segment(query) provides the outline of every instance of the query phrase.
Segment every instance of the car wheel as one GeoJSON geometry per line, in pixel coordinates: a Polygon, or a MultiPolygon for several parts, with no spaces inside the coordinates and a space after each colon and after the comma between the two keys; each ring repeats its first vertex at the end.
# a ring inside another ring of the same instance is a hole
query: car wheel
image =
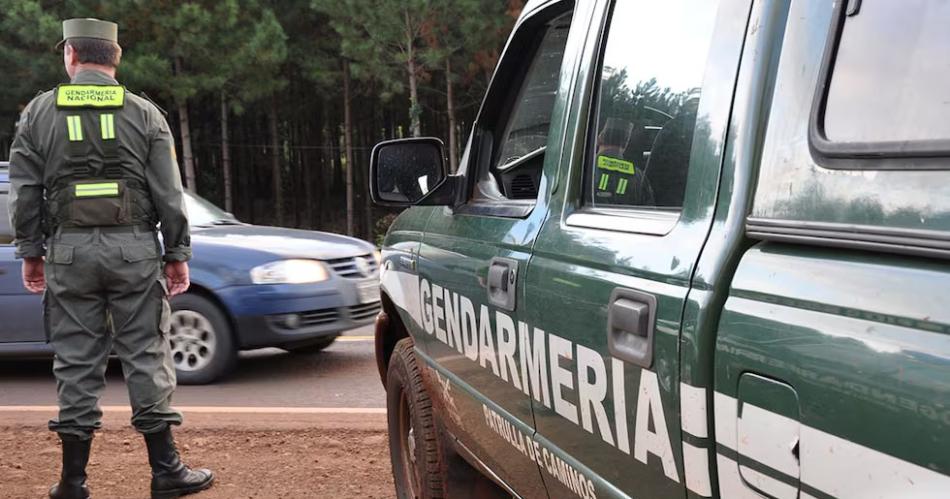
{"type": "Polygon", "coordinates": [[[322,351],[331,345],[338,337],[334,335],[316,340],[312,342],[300,345],[290,346],[283,347],[284,349],[291,353],[300,354],[314,354],[322,351]]]}
{"type": "Polygon", "coordinates": [[[445,466],[431,401],[422,381],[422,374],[413,351],[412,338],[404,338],[397,343],[390,359],[387,376],[387,413],[390,454],[397,495],[400,499],[412,499],[417,498],[432,499],[445,497],[445,466]]]}
{"type": "Polygon", "coordinates": [[[168,340],[179,384],[207,384],[219,378],[231,370],[236,362],[237,354],[229,324],[219,307],[208,299],[201,296],[189,293],[174,298],[171,302],[172,312],[168,340]]]}

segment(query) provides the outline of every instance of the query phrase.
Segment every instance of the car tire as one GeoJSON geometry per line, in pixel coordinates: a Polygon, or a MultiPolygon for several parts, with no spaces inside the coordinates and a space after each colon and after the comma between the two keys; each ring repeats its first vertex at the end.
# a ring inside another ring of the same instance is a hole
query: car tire
{"type": "Polygon", "coordinates": [[[287,351],[296,354],[314,354],[324,350],[334,343],[338,336],[334,335],[316,340],[312,342],[301,345],[289,346],[283,348],[287,351]]]}
{"type": "Polygon", "coordinates": [[[208,384],[220,378],[232,370],[236,363],[237,353],[229,323],[221,309],[209,299],[193,293],[187,293],[171,299],[171,325],[168,338],[179,384],[188,385],[208,384]]]}
{"type": "Polygon", "coordinates": [[[446,484],[445,461],[440,442],[431,400],[422,381],[422,374],[413,351],[412,338],[404,338],[397,343],[390,359],[387,375],[387,412],[389,443],[393,475],[398,499],[410,499],[414,498],[433,499],[445,497],[446,484]]]}

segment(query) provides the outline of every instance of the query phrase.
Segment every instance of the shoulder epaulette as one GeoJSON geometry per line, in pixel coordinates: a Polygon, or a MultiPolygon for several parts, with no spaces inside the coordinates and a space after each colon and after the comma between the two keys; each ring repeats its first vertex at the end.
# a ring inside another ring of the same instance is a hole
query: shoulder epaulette
{"type": "Polygon", "coordinates": [[[168,114],[166,111],[153,100],[144,92],[138,92],[138,96],[148,101],[158,109],[161,114],[167,118],[168,114]]]}

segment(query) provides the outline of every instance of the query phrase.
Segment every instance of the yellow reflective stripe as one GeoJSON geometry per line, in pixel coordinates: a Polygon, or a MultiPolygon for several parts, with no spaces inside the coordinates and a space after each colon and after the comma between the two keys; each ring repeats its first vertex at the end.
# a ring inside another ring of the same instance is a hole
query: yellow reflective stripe
{"type": "Polygon", "coordinates": [[[111,182],[107,183],[85,184],[75,184],[75,193],[76,197],[111,196],[117,196],[119,192],[119,185],[115,182],[111,182]]]}
{"type": "Polygon", "coordinates": [[[83,139],[81,119],[80,116],[67,116],[67,124],[69,139],[71,141],[82,141],[83,139]]]}
{"type": "Polygon", "coordinates": [[[62,108],[77,107],[91,107],[100,108],[121,107],[124,105],[125,89],[121,85],[60,85],[57,89],[57,106],[62,108]]]}
{"type": "Polygon", "coordinates": [[[621,159],[600,155],[597,159],[597,166],[601,169],[611,171],[615,171],[631,175],[635,174],[635,167],[633,162],[621,159]]]}
{"type": "Polygon", "coordinates": [[[616,193],[620,195],[626,194],[625,193],[628,184],[628,180],[622,177],[618,183],[616,193]]]}
{"type": "Polygon", "coordinates": [[[101,133],[102,139],[107,140],[115,139],[114,118],[114,114],[101,114],[100,117],[100,123],[101,133]]]}
{"type": "Polygon", "coordinates": [[[609,175],[605,173],[600,176],[599,190],[606,190],[608,186],[609,180],[609,175]]]}
{"type": "Polygon", "coordinates": [[[83,190],[90,189],[88,190],[105,189],[107,188],[112,189],[118,189],[118,182],[107,182],[105,183],[96,183],[80,184],[76,184],[77,190],[83,190]]]}
{"type": "Polygon", "coordinates": [[[84,194],[88,195],[93,194],[97,194],[118,193],[118,189],[102,189],[98,190],[77,190],[77,194],[83,195],[84,194]]]}

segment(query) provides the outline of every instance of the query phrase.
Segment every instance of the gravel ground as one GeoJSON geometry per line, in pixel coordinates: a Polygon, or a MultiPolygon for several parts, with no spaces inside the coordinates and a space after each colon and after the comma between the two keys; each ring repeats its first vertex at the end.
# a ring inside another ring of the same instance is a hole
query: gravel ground
{"type": "MultiPolygon", "coordinates": [[[[385,432],[372,430],[325,429],[310,430],[262,431],[233,429],[183,429],[176,432],[176,439],[187,464],[196,467],[208,466],[215,471],[216,479],[212,489],[190,497],[201,498],[312,498],[323,497],[346,498],[394,498],[394,493],[385,432]]],[[[53,433],[36,427],[0,426],[0,498],[46,498],[49,485],[56,481],[60,468],[59,440],[53,433]]],[[[130,428],[100,431],[94,440],[88,473],[93,498],[148,498],[149,470],[143,439],[130,428]]]]}

